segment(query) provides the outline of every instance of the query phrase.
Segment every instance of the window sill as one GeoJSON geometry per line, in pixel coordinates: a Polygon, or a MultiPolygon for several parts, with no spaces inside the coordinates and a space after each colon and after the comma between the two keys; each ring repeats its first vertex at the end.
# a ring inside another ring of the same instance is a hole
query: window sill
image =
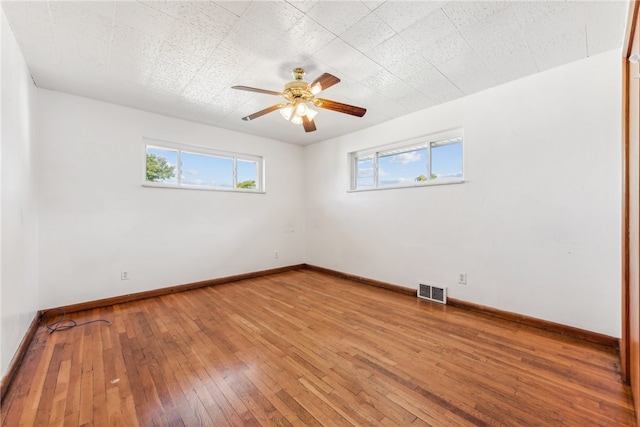
{"type": "Polygon", "coordinates": [[[459,184],[465,183],[464,179],[444,179],[428,182],[419,183],[410,185],[401,185],[378,187],[366,188],[352,189],[348,189],[346,193],[351,193],[364,192],[384,190],[397,189],[404,189],[425,187],[446,185],[459,184]]]}
{"type": "Polygon", "coordinates": [[[142,184],[142,187],[151,188],[163,188],[167,189],[188,190],[205,191],[228,192],[238,193],[253,194],[266,194],[266,191],[262,190],[238,189],[228,188],[230,189],[220,188],[211,188],[203,187],[178,185],[164,184],[151,184],[146,182],[142,184]]]}

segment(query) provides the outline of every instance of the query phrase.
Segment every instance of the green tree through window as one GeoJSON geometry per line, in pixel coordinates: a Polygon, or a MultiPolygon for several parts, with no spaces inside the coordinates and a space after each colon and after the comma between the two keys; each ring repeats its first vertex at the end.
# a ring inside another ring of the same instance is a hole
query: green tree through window
{"type": "MultiPolygon", "coordinates": [[[[423,174],[422,174],[415,178],[415,181],[419,182],[422,181],[427,181],[427,177],[423,174]]],[[[437,175],[435,174],[431,174],[431,179],[436,179],[437,177],[437,175]]]]}
{"type": "Polygon", "coordinates": [[[147,153],[146,160],[146,175],[147,181],[154,182],[161,182],[168,179],[173,177],[175,173],[175,166],[170,166],[168,163],[166,158],[156,155],[152,153],[147,153]]]}
{"type": "Polygon", "coordinates": [[[237,184],[237,188],[254,189],[256,188],[256,184],[255,180],[245,180],[247,181],[238,182],[237,184]]]}

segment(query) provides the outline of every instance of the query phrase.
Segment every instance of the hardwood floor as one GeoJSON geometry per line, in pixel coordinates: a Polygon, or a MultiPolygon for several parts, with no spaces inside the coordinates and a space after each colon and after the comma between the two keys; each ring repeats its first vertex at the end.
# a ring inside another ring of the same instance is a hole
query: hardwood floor
{"type": "Polygon", "coordinates": [[[629,388],[621,383],[617,353],[611,349],[389,291],[304,269],[71,314],[67,316],[79,322],[104,318],[113,324],[97,323],[51,334],[42,326],[35,337],[21,367],[2,404],[2,424],[6,426],[32,425],[101,426],[252,426],[256,425],[363,426],[494,426],[630,426],[635,424],[629,388]]]}

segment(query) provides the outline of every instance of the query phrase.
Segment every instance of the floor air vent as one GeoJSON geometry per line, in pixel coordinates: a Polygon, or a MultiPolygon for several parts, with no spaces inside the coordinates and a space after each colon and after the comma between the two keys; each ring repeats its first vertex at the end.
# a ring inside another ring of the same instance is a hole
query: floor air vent
{"type": "Polygon", "coordinates": [[[446,304],[446,288],[437,287],[423,284],[419,284],[418,292],[417,296],[424,299],[441,303],[446,304]]]}

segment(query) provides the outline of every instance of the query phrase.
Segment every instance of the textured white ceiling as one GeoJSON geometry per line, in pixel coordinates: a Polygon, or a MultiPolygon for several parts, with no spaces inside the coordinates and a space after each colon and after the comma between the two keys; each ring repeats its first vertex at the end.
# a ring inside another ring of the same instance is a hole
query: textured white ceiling
{"type": "Polygon", "coordinates": [[[547,69],[621,46],[627,9],[627,1],[584,2],[580,1],[329,1],[308,0],[280,2],[254,1],[2,1],[2,5],[37,86],[302,145],[341,135],[547,69]],[[362,119],[322,109],[315,120],[318,130],[307,134],[300,125],[288,124],[276,111],[247,123],[240,118],[282,101],[280,97],[230,89],[235,84],[280,91],[291,78],[290,69],[300,66],[306,69],[308,83],[326,71],[343,80],[318,96],[367,108],[367,113],[362,119]]]}

